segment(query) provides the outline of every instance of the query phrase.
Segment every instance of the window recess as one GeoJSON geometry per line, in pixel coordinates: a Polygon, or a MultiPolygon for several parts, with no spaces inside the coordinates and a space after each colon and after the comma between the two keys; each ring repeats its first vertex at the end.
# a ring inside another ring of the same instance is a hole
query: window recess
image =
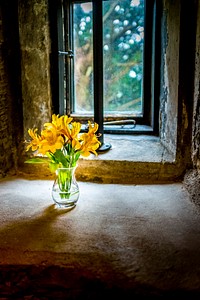
{"type": "Polygon", "coordinates": [[[60,0],[58,8],[58,56],[59,78],[59,114],[66,114],[83,123],[83,130],[87,127],[86,123],[89,118],[98,123],[100,134],[109,133],[132,134],[138,133],[158,134],[158,126],[159,69],[160,63],[159,58],[160,36],[159,0],[135,0],[75,1],[60,0]]]}

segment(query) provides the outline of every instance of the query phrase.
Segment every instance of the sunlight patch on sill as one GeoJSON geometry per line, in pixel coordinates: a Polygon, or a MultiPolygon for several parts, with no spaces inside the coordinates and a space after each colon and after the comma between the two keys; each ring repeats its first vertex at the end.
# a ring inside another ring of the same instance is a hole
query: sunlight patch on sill
{"type": "Polygon", "coordinates": [[[159,137],[154,136],[150,135],[128,135],[108,134],[104,134],[104,143],[108,143],[111,144],[111,149],[107,151],[103,152],[99,152],[97,157],[91,156],[86,159],[99,160],[109,160],[118,161],[153,162],[174,162],[174,156],[166,150],[160,141],[159,137]]]}

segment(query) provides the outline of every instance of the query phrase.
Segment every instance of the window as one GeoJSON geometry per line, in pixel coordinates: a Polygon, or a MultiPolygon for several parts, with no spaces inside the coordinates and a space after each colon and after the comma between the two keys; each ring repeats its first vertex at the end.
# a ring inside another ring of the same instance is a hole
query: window
{"type": "Polygon", "coordinates": [[[90,117],[100,125],[99,130],[102,133],[158,133],[158,105],[159,85],[157,85],[159,74],[159,18],[158,1],[152,0],[112,0],[98,1],[62,0],[58,9],[58,22],[59,84],[59,114],[67,114],[84,123],[90,117]]]}

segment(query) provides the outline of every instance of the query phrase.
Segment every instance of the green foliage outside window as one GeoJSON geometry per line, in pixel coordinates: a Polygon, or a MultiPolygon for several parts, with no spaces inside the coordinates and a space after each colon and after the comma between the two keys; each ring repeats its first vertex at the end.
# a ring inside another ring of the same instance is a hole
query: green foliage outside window
{"type": "MultiPolygon", "coordinates": [[[[123,0],[119,1],[103,1],[103,57],[104,63],[103,67],[104,73],[104,111],[109,112],[136,112],[140,113],[142,108],[142,96],[143,60],[144,32],[144,0],[134,0],[126,1],[123,0]]],[[[74,44],[75,56],[75,91],[77,111],[93,111],[93,59],[92,16],[92,3],[84,3],[74,5],[74,34],[75,40],[74,44]]]]}

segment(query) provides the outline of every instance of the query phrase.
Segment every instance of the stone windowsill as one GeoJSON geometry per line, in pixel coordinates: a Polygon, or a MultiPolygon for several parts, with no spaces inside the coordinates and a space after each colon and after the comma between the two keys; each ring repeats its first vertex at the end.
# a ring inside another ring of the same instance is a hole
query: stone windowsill
{"type": "MultiPolygon", "coordinates": [[[[104,134],[104,144],[111,144],[111,149],[104,152],[99,152],[99,156],[92,155],[87,158],[83,158],[79,159],[78,166],[76,172],[77,180],[84,181],[88,181],[102,183],[115,183],[134,184],[160,181],[158,182],[180,181],[183,171],[181,167],[175,161],[173,155],[166,151],[166,150],[160,142],[158,137],[150,135],[130,135],[104,134]]],[[[24,164],[22,165],[19,171],[22,175],[38,178],[42,178],[53,177],[47,166],[24,164]]]]}

